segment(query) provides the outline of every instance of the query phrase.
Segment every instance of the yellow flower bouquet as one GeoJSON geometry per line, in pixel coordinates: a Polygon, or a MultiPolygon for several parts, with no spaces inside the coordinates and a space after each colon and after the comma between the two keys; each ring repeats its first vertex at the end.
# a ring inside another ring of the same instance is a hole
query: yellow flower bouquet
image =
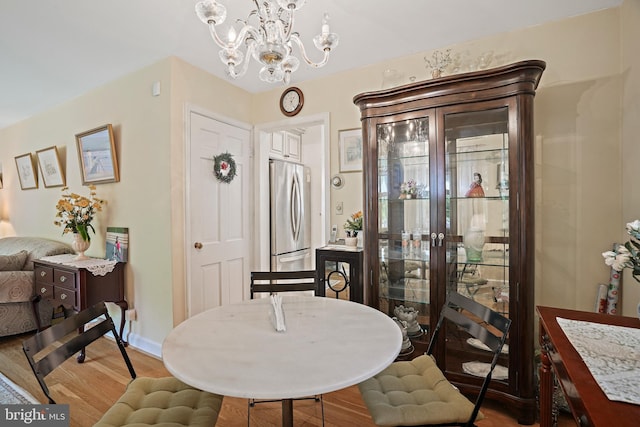
{"type": "Polygon", "coordinates": [[[70,233],[77,233],[86,241],[90,241],[89,228],[95,233],[95,230],[91,223],[96,213],[101,211],[105,201],[96,197],[96,188],[93,184],[89,186],[90,193],[89,197],[82,196],[75,193],[68,192],[68,187],[62,188],[63,194],[56,206],[57,211],[55,225],[64,227],[63,234],[70,233]]]}
{"type": "Polygon", "coordinates": [[[352,214],[350,218],[345,222],[344,227],[347,233],[347,237],[356,237],[359,231],[363,230],[363,215],[362,211],[359,211],[353,214],[352,214]]]}

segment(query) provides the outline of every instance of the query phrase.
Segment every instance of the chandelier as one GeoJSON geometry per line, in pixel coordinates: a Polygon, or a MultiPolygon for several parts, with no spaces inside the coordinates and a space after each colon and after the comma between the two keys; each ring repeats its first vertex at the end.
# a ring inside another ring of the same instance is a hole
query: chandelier
{"type": "Polygon", "coordinates": [[[312,39],[317,49],[323,52],[324,56],[320,62],[314,62],[308,57],[298,33],[293,31],[295,12],[303,6],[306,0],[253,0],[257,9],[250,12],[246,20],[235,20],[243,26],[237,32],[233,25],[229,29],[227,37],[222,39],[215,28],[225,21],[227,13],[225,6],[215,0],[198,1],[195,8],[197,16],[209,27],[212,38],[220,48],[219,57],[227,67],[226,72],[230,77],[235,78],[242,76],[246,73],[251,57],[262,64],[259,76],[261,80],[269,83],[282,81],[288,85],[291,75],[299,67],[300,61],[292,52],[293,43],[297,45],[305,62],[315,68],[323,67],[328,61],[330,51],[338,45],[339,38],[337,34],[330,32],[327,13],[322,20],[321,33],[312,39]]]}

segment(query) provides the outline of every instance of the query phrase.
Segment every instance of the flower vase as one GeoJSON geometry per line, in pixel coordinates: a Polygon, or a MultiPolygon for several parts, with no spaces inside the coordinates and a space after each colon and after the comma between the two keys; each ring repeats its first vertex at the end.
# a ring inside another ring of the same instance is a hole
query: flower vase
{"type": "Polygon", "coordinates": [[[357,247],[362,248],[364,247],[364,230],[359,230],[356,237],[357,239],[357,247]]]}
{"type": "Polygon", "coordinates": [[[74,233],[73,236],[72,248],[79,254],[75,258],[75,260],[84,260],[90,258],[85,255],[85,251],[90,247],[90,241],[83,239],[79,233],[74,233]]]}
{"type": "Polygon", "coordinates": [[[357,237],[346,237],[345,240],[345,245],[348,246],[352,247],[356,247],[357,243],[357,237]]]}
{"type": "Polygon", "coordinates": [[[483,229],[474,227],[470,227],[464,234],[464,246],[466,254],[466,259],[467,263],[481,262],[483,249],[485,242],[485,237],[483,229]]]}

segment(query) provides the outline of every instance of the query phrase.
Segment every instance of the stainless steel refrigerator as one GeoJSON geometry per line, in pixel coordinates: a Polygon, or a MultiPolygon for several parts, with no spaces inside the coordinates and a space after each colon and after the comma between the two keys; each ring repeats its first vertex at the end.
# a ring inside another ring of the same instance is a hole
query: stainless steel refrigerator
{"type": "Polygon", "coordinates": [[[311,242],[310,193],[310,169],[302,165],[278,160],[270,160],[270,191],[271,271],[284,271],[305,270],[311,268],[311,242]]]}

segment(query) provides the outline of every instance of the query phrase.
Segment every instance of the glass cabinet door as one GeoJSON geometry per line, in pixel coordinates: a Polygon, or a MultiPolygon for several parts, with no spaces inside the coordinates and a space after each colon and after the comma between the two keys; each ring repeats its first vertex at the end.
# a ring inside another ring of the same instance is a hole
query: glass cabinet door
{"type": "MultiPolygon", "coordinates": [[[[444,114],[445,140],[445,182],[446,204],[445,212],[447,241],[446,250],[447,291],[459,293],[509,317],[509,160],[508,107],[490,110],[449,114],[444,114]]],[[[446,351],[446,371],[481,376],[493,353],[484,350],[483,346],[467,335],[451,328],[447,328],[446,351]]],[[[492,378],[498,381],[508,379],[508,357],[505,353],[492,378]]]]}
{"type": "Polygon", "coordinates": [[[378,294],[380,310],[398,318],[398,310],[404,310],[417,317],[417,322],[411,322],[408,326],[408,334],[412,337],[422,335],[424,327],[429,324],[430,306],[429,285],[430,281],[429,262],[430,252],[428,236],[430,232],[430,167],[429,144],[429,118],[419,118],[377,125],[378,166],[378,241],[380,277],[378,294]]]}

